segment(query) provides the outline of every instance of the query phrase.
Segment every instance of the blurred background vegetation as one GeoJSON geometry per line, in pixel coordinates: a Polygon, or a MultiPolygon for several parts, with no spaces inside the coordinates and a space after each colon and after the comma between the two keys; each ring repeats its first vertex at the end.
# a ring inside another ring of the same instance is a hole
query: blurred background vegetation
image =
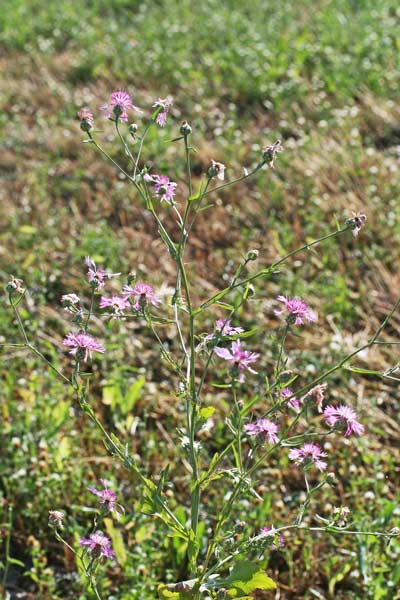
{"type": "MultiPolygon", "coordinates": [[[[182,118],[193,125],[193,167],[197,182],[212,158],[225,162],[229,179],[258,160],[262,147],[280,137],[284,146],[275,171],[262,170],[254,180],[214,197],[215,207],[198,220],[187,259],[199,300],[208,297],[232,275],[240,257],[251,248],[260,249],[259,268],[310,239],[326,234],[356,211],[366,212],[369,223],[356,241],[351,235],[299,256],[285,267],[273,283],[261,284],[240,319],[248,327],[259,326],[261,332],[246,344],[263,355],[260,373],[269,373],[277,349],[273,300],[278,293],[302,295],[319,314],[318,326],[307,328],[290,341],[290,367],[303,381],[367,340],[399,295],[400,222],[399,217],[400,132],[399,107],[400,6],[396,0],[329,0],[286,2],[275,0],[218,0],[192,1],[77,0],[63,3],[40,0],[10,0],[0,14],[1,128],[0,276],[4,283],[13,275],[24,279],[30,292],[23,313],[29,333],[48,356],[68,370],[69,361],[60,343],[69,326],[58,301],[62,293],[78,292],[84,285],[83,257],[88,254],[112,271],[137,271],[139,277],[157,286],[173,284],[172,265],[165,257],[154,224],[127,183],[88,146],[84,146],[75,113],[83,106],[90,106],[111,152],[125,160],[99,110],[115,87],[127,89],[140,107],[150,107],[157,97],[173,94],[175,103],[167,128],[152,135],[144,157],[176,181],[183,197],[182,147],[165,143],[175,136],[182,118]]],[[[102,476],[114,482],[128,514],[118,527],[107,526],[119,559],[102,578],[106,598],[124,600],[156,598],[157,581],[174,581],[185,569],[184,546],[165,537],[159,526],[141,514],[137,485],[109,457],[93,427],[83,418],[68,391],[25,350],[1,349],[0,559],[4,565],[7,545],[10,550],[5,597],[47,600],[88,598],[71,555],[53,540],[47,526],[47,509],[66,511],[72,543],[87,530],[95,504],[85,488],[102,476]]],[[[187,490],[176,448],[176,427],[182,418],[180,402],[168,372],[145,328],[139,323],[98,322],[94,323],[109,352],[93,365],[92,402],[102,419],[140,454],[143,467],[156,476],[168,461],[176,486],[170,490],[170,504],[184,520],[179,504],[187,490]]],[[[344,401],[357,408],[368,432],[361,440],[333,440],[330,449],[340,484],[318,496],[311,511],[328,517],[333,506],[349,505],[353,527],[386,530],[399,525],[399,390],[393,382],[344,371],[330,380],[329,401],[344,401]]],[[[279,585],[279,598],[399,599],[400,571],[399,544],[363,537],[320,537],[302,532],[288,539],[285,549],[267,555],[263,564],[279,585]]],[[[299,473],[278,456],[262,471],[258,488],[265,502],[244,501],[234,518],[246,517],[246,536],[269,524],[281,525],[292,519],[305,488],[299,473]]],[[[207,392],[219,415],[202,441],[211,456],[228,434],[223,420],[230,408],[226,397],[210,387],[207,392]]],[[[397,354],[381,346],[357,358],[357,366],[384,369],[399,362],[397,354]]],[[[0,343],[17,341],[16,326],[4,296],[1,300],[0,343]]],[[[397,340],[400,320],[396,315],[385,339],[397,340]]],[[[214,490],[207,499],[211,512],[219,509],[221,497],[214,490]]],[[[203,331],[211,330],[216,314],[208,314],[203,331]]],[[[166,328],[161,335],[174,347],[173,332],[166,328]]]]}

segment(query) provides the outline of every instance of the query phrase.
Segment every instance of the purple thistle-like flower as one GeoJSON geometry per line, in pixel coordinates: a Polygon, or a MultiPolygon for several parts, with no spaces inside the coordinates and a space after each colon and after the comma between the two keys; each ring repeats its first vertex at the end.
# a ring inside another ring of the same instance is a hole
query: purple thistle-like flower
{"type": "Polygon", "coordinates": [[[357,421],[357,414],[353,409],[345,405],[341,405],[336,407],[329,405],[324,409],[323,416],[324,420],[332,427],[336,425],[343,428],[346,428],[345,432],[345,436],[349,436],[353,433],[357,435],[362,435],[365,431],[365,427],[357,421]]]}
{"type": "Polygon", "coordinates": [[[103,289],[107,280],[120,275],[122,273],[107,273],[103,268],[97,268],[95,263],[88,255],[85,259],[85,263],[88,268],[88,274],[87,272],[88,279],[95,289],[99,290],[103,289]]]}
{"type": "Polygon", "coordinates": [[[123,288],[123,294],[127,299],[132,298],[136,301],[133,307],[137,310],[140,310],[147,302],[157,307],[161,300],[156,296],[154,288],[150,285],[142,282],[137,282],[135,286],[133,287],[126,285],[123,288]]]}
{"type": "Polygon", "coordinates": [[[280,294],[277,298],[278,301],[284,303],[285,307],[284,309],[279,311],[275,310],[275,315],[279,316],[286,310],[287,314],[288,312],[287,321],[289,323],[293,323],[296,325],[302,325],[306,320],[311,322],[315,322],[317,320],[315,314],[312,313],[307,305],[304,301],[299,298],[288,298],[280,294]]]}
{"type": "Polygon", "coordinates": [[[250,436],[257,436],[264,437],[268,438],[269,443],[274,444],[279,443],[279,439],[277,435],[279,428],[277,424],[269,419],[261,418],[254,423],[245,425],[244,428],[245,432],[250,436]]]}
{"type": "Polygon", "coordinates": [[[106,480],[100,478],[100,482],[103,484],[103,489],[99,490],[91,486],[88,487],[88,490],[100,498],[100,503],[104,505],[106,509],[115,514],[118,519],[120,514],[125,512],[124,507],[117,503],[117,494],[113,490],[109,489],[106,480]],[[119,510],[118,512],[117,507],[119,510]]]}
{"type": "Polygon", "coordinates": [[[158,114],[156,118],[156,122],[160,127],[164,127],[166,123],[167,117],[169,110],[173,104],[173,100],[171,96],[167,96],[165,99],[159,98],[153,105],[154,108],[163,108],[158,114]]]}
{"type": "MultiPolygon", "coordinates": [[[[267,536],[275,538],[276,534],[276,530],[273,526],[271,527],[265,527],[261,529],[261,535],[266,537],[267,536]]],[[[285,541],[283,536],[279,535],[277,540],[278,546],[274,543],[270,546],[272,550],[277,550],[279,546],[282,549],[285,545],[285,541]]]]}
{"type": "Polygon", "coordinates": [[[321,458],[326,457],[328,454],[322,451],[319,445],[312,443],[306,443],[300,448],[296,449],[292,449],[289,453],[289,459],[294,461],[298,465],[304,464],[306,466],[313,464],[321,471],[325,470],[327,466],[326,462],[321,460],[321,458]]]}
{"type": "Polygon", "coordinates": [[[92,351],[102,353],[106,352],[104,348],[97,339],[90,335],[83,332],[76,334],[69,332],[63,341],[63,344],[69,347],[73,347],[68,354],[75,355],[79,352],[83,353],[84,357],[83,360],[87,361],[88,357],[92,358],[92,351]]]}
{"type": "Polygon", "coordinates": [[[154,191],[156,195],[160,198],[160,201],[166,201],[172,203],[176,192],[177,184],[169,179],[167,176],[161,175],[152,175],[146,174],[143,179],[154,184],[154,191]]]}
{"type": "Polygon", "coordinates": [[[94,554],[97,556],[103,556],[107,557],[111,559],[114,558],[115,554],[111,546],[111,540],[106,536],[100,532],[89,534],[89,538],[80,538],[79,543],[82,547],[87,546],[89,552],[94,554]]]}
{"type": "Polygon", "coordinates": [[[108,103],[101,107],[101,110],[107,111],[105,118],[110,119],[113,115],[121,121],[126,122],[128,121],[128,115],[127,111],[132,109],[140,113],[143,111],[133,104],[131,97],[128,93],[122,90],[118,90],[113,92],[110,96],[108,103]]]}
{"type": "MultiPolygon", "coordinates": [[[[226,337],[239,334],[244,332],[244,329],[241,327],[235,327],[231,326],[231,320],[220,319],[216,321],[215,330],[221,334],[221,335],[226,337]]],[[[216,336],[215,332],[208,334],[205,338],[205,340],[208,341],[215,338],[216,336]]]]}
{"type": "Polygon", "coordinates": [[[236,340],[232,342],[231,350],[225,348],[215,347],[214,352],[220,357],[231,363],[233,367],[239,369],[240,374],[239,381],[244,382],[244,376],[243,371],[247,370],[252,373],[258,373],[249,366],[259,358],[259,354],[242,349],[240,340],[236,340]]]}
{"type": "Polygon", "coordinates": [[[99,304],[100,308],[107,308],[107,307],[111,308],[114,314],[113,318],[117,318],[124,314],[123,311],[131,306],[127,298],[121,296],[115,295],[108,298],[104,296],[101,297],[99,304]]]}
{"type": "Polygon", "coordinates": [[[55,510],[49,510],[48,513],[48,519],[49,525],[53,525],[59,528],[59,529],[63,529],[63,521],[65,517],[65,515],[63,512],[55,510]]]}
{"type": "Polygon", "coordinates": [[[293,395],[293,391],[289,388],[283,388],[280,393],[280,395],[277,391],[276,394],[275,394],[277,398],[281,397],[282,401],[284,401],[288,398],[292,396],[294,396],[289,400],[288,400],[287,404],[296,410],[300,410],[300,403],[299,399],[295,396],[293,395]]]}
{"type": "Polygon", "coordinates": [[[357,237],[359,232],[364,226],[367,220],[367,216],[365,214],[352,212],[353,218],[347,220],[346,223],[347,224],[351,227],[353,236],[357,237]]]}

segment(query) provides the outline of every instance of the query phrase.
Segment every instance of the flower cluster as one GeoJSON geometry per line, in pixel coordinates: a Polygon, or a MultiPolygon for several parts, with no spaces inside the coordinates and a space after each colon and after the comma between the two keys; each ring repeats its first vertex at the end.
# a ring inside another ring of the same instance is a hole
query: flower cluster
{"type": "Polygon", "coordinates": [[[90,534],[88,538],[79,538],[79,545],[83,547],[87,547],[88,551],[95,557],[99,557],[104,556],[111,559],[116,555],[112,549],[111,542],[109,538],[100,532],[90,534]]]}
{"type": "Polygon", "coordinates": [[[115,514],[118,519],[121,513],[124,513],[125,511],[124,507],[117,503],[117,494],[113,490],[109,489],[106,480],[100,478],[100,481],[103,485],[103,489],[99,490],[91,486],[88,487],[88,490],[95,495],[100,498],[100,503],[105,506],[103,507],[107,510],[115,514]]]}
{"type": "Polygon", "coordinates": [[[233,368],[238,369],[240,375],[238,380],[242,383],[244,380],[244,371],[247,370],[255,375],[257,372],[249,366],[259,358],[259,354],[242,349],[240,340],[237,340],[232,343],[231,350],[227,349],[228,348],[215,347],[214,351],[219,357],[224,359],[231,363],[233,368]]]}
{"type": "Polygon", "coordinates": [[[107,280],[120,275],[122,273],[107,273],[104,269],[96,267],[96,263],[90,257],[86,257],[85,263],[88,268],[88,274],[87,272],[88,279],[92,286],[97,290],[103,289],[107,280]]]}
{"type": "Polygon", "coordinates": [[[156,117],[156,122],[160,127],[164,127],[166,123],[167,117],[169,110],[173,104],[173,100],[171,96],[167,96],[165,99],[159,98],[153,105],[154,108],[160,109],[156,117]]]}
{"type": "Polygon", "coordinates": [[[315,322],[317,320],[315,314],[312,313],[307,305],[304,301],[299,298],[288,298],[280,294],[276,299],[284,304],[284,309],[280,310],[275,310],[275,315],[279,316],[286,311],[287,313],[287,324],[303,325],[305,321],[315,322]]]}
{"type": "Polygon", "coordinates": [[[345,405],[341,405],[336,407],[329,405],[324,410],[323,417],[327,424],[333,427],[337,427],[345,430],[344,436],[349,436],[352,434],[361,435],[364,433],[365,429],[363,425],[357,421],[357,415],[353,409],[345,405]]]}
{"type": "Polygon", "coordinates": [[[120,90],[113,92],[110,96],[108,103],[101,107],[101,110],[106,111],[105,117],[110,120],[113,116],[121,121],[126,122],[128,121],[128,110],[133,110],[140,113],[143,111],[133,104],[131,96],[127,92],[120,90]]]}
{"type": "Polygon", "coordinates": [[[154,184],[154,192],[157,197],[159,197],[160,201],[166,201],[170,203],[174,202],[174,197],[176,190],[177,184],[169,179],[167,176],[160,175],[156,175],[144,174],[144,180],[154,184]]]}
{"type": "Polygon", "coordinates": [[[279,443],[279,439],[277,433],[279,429],[278,425],[274,422],[270,420],[265,418],[261,418],[254,423],[245,425],[244,428],[245,432],[250,436],[257,436],[263,438],[267,438],[270,444],[275,444],[279,443]]]}
{"type": "Polygon", "coordinates": [[[77,334],[71,332],[67,334],[63,341],[64,345],[72,348],[68,354],[75,355],[82,355],[84,361],[87,361],[88,357],[92,358],[92,352],[104,353],[105,349],[96,338],[82,331],[77,334]]]}
{"type": "MultiPolygon", "coordinates": [[[[219,333],[221,337],[227,337],[240,334],[244,332],[244,329],[241,327],[235,327],[231,326],[231,321],[229,320],[220,319],[216,321],[215,331],[219,333]]],[[[205,338],[206,341],[212,340],[216,337],[216,333],[215,332],[208,334],[205,338]]]]}
{"type": "Polygon", "coordinates": [[[312,443],[306,443],[300,448],[296,449],[292,449],[289,453],[289,459],[294,461],[298,465],[302,464],[306,467],[313,465],[321,471],[325,470],[327,466],[327,462],[320,460],[328,455],[321,450],[320,446],[316,444],[312,443]]]}

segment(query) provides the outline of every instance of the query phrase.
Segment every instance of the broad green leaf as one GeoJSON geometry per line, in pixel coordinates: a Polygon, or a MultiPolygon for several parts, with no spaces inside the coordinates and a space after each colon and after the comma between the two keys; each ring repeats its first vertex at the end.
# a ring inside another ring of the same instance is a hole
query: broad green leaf
{"type": "Polygon", "coordinates": [[[140,377],[130,385],[121,405],[121,411],[125,414],[133,410],[134,406],[140,398],[143,387],[145,383],[145,377],[140,377]]]}
{"type": "Polygon", "coordinates": [[[112,547],[115,552],[117,560],[120,565],[124,565],[127,559],[127,556],[121,532],[119,529],[115,529],[113,521],[109,518],[105,518],[104,523],[106,530],[112,541],[112,547]]]}
{"type": "Polygon", "coordinates": [[[198,415],[200,419],[206,420],[211,417],[214,413],[215,412],[215,408],[211,406],[207,406],[209,407],[204,407],[200,409],[198,415]]]}
{"type": "Polygon", "coordinates": [[[243,593],[247,594],[257,589],[266,590],[271,590],[276,589],[276,583],[262,570],[260,570],[258,566],[249,561],[241,561],[236,564],[228,578],[223,582],[223,586],[229,588],[228,592],[231,597],[238,598],[243,598],[243,593]]]}

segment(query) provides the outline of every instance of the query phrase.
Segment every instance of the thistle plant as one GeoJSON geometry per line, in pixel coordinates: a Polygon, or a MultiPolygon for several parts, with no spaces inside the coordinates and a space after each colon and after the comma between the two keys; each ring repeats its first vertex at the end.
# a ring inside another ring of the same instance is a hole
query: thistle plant
{"type": "MultiPolygon", "coordinates": [[[[316,327],[317,316],[304,299],[284,295],[285,289],[275,300],[274,322],[280,337],[273,369],[263,373],[259,363],[264,349],[251,344],[252,331],[247,331],[238,321],[238,315],[262,282],[264,290],[279,274],[279,268],[295,255],[330,240],[360,233],[367,216],[358,213],[330,232],[290,252],[269,265],[254,271],[253,262],[264,258],[250,248],[227,285],[200,304],[194,303],[195,276],[188,277],[186,254],[195,220],[216,194],[254,176],[262,169],[273,169],[282,146],[279,140],[265,146],[256,163],[234,179],[226,180],[226,166],[212,158],[200,184],[195,186],[192,174],[192,126],[185,120],[171,143],[181,144],[186,183],[179,183],[145,165],[146,140],[151,129],[165,126],[172,106],[171,97],[155,100],[152,113],[145,124],[128,123],[132,116],[146,112],[135,106],[128,92],[115,91],[104,106],[105,126],[111,127],[122,146],[125,161],[121,164],[105,149],[92,112],[85,107],[79,112],[80,126],[85,135],[84,142],[114,166],[135,190],[138,200],[155,221],[160,238],[175,267],[172,296],[162,297],[149,281],[138,281],[135,274],[110,273],[88,256],[85,260],[88,292],[86,299],[71,289],[60,301],[72,322],[63,342],[68,357],[64,371],[50,361],[31,338],[19,311],[26,293],[24,281],[13,277],[6,288],[23,346],[38,356],[72,390],[83,413],[95,424],[110,454],[128,470],[142,493],[142,511],[162,523],[168,535],[185,541],[187,559],[186,578],[172,583],[159,582],[158,591],[160,598],[192,599],[209,598],[247,598],[256,589],[274,589],[277,583],[264,571],[263,556],[272,550],[284,547],[286,534],[302,528],[331,535],[368,535],[389,538],[399,535],[397,530],[381,531],[348,528],[348,508],[339,507],[330,521],[313,513],[313,500],[323,486],[335,485],[334,458],[322,447],[328,436],[363,436],[366,427],[352,407],[344,403],[335,406],[329,403],[329,377],[350,363],[362,350],[384,342],[381,335],[399,305],[400,298],[367,343],[341,358],[337,363],[310,379],[290,375],[286,342],[302,328],[316,327]],[[98,416],[90,385],[89,363],[107,352],[107,339],[97,339],[93,317],[120,320],[137,319],[145,325],[159,348],[160,356],[171,372],[171,386],[176,386],[184,409],[184,426],[178,422],[174,437],[189,468],[184,509],[187,519],[184,524],[164,493],[170,482],[167,467],[157,477],[144,471],[130,449],[129,441],[109,430],[98,416]],[[302,472],[306,493],[293,522],[266,525],[261,530],[249,532],[247,524],[234,521],[235,509],[245,496],[260,501],[257,485],[259,469],[267,464],[270,456],[282,453],[302,472]],[[198,435],[217,407],[204,400],[212,377],[218,379],[218,385],[231,404],[224,443],[213,455],[198,435]],[[210,489],[219,496],[217,514],[209,514],[204,499],[210,489]],[[175,327],[175,345],[167,346],[163,339],[164,324],[175,327]],[[243,393],[251,388],[254,377],[266,382],[261,394],[243,393]],[[204,331],[204,319],[211,316],[216,321],[212,331],[204,331]],[[320,522],[315,526],[304,523],[306,512],[320,522]],[[119,293],[107,291],[111,280],[119,285],[119,293]],[[217,484],[222,478],[231,485],[228,493],[217,484]]],[[[104,533],[103,520],[111,517],[118,521],[128,509],[120,504],[119,494],[101,479],[101,487],[89,487],[99,506],[91,530],[74,545],[68,538],[68,526],[63,513],[50,506],[49,521],[58,539],[77,555],[96,598],[103,598],[97,575],[115,555],[110,538],[104,533]]],[[[391,377],[389,370],[379,376],[391,377]]]]}

